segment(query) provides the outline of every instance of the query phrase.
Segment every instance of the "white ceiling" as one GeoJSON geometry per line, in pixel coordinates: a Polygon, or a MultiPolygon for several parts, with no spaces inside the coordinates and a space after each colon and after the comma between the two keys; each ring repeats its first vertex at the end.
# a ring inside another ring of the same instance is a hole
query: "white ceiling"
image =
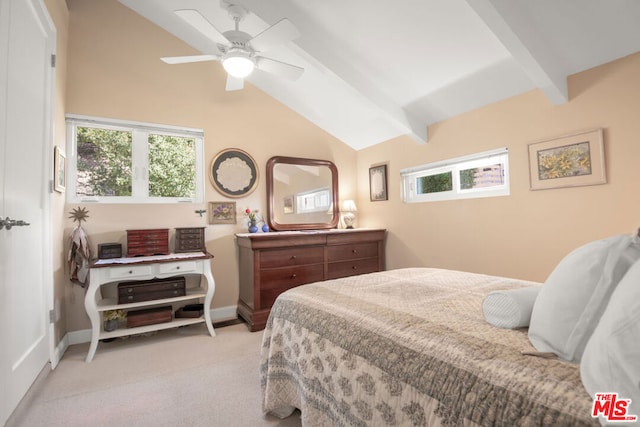
{"type": "MultiPolygon", "coordinates": [[[[294,83],[256,70],[247,80],[356,150],[407,134],[419,142],[428,142],[427,125],[539,87],[553,104],[567,102],[567,76],[636,52],[640,51],[640,1],[635,0],[305,0],[236,0],[252,12],[240,24],[240,29],[254,36],[286,16],[301,32],[301,37],[263,55],[306,68],[303,76],[294,83]]],[[[118,0],[123,4],[170,32],[203,53],[213,53],[211,42],[172,12],[178,9],[197,9],[221,32],[233,29],[233,21],[217,0],[118,0]]],[[[166,56],[187,55],[191,52],[167,52],[166,56]]],[[[196,63],[179,66],[200,66],[196,63]]]]}

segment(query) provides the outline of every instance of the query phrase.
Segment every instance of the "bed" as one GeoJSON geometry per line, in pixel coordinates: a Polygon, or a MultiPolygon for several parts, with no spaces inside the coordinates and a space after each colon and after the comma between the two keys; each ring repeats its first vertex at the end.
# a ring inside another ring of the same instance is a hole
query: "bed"
{"type": "Polygon", "coordinates": [[[482,312],[482,300],[491,291],[538,286],[538,283],[464,272],[429,268],[407,268],[315,283],[292,289],[280,295],[272,308],[263,337],[260,367],[263,411],[284,418],[299,408],[302,424],[308,426],[378,425],[415,426],[494,426],[598,426],[598,420],[591,417],[592,400],[581,383],[579,365],[558,359],[525,355],[521,352],[535,352],[527,336],[527,329],[501,329],[487,323],[482,312]]]}

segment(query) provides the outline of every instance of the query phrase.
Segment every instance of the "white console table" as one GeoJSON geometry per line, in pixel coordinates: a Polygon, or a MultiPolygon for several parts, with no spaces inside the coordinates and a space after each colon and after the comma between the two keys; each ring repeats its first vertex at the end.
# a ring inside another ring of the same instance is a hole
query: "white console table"
{"type": "Polygon", "coordinates": [[[215,289],[215,283],[211,269],[212,254],[197,252],[130,258],[122,258],[98,260],[91,264],[89,285],[85,298],[85,308],[91,322],[92,330],[91,344],[85,362],[90,362],[94,357],[99,340],[166,329],[205,322],[210,335],[214,337],[215,333],[211,320],[210,309],[215,289]],[[132,303],[118,304],[117,298],[103,298],[101,287],[106,284],[123,281],[157,279],[189,274],[199,274],[206,279],[206,284],[193,288],[187,288],[186,295],[168,298],[132,303]],[[204,316],[196,318],[186,318],[174,319],[170,322],[129,328],[123,328],[108,332],[104,330],[103,325],[102,312],[119,309],[126,310],[143,307],[150,307],[192,300],[198,300],[204,297],[204,316]]]}

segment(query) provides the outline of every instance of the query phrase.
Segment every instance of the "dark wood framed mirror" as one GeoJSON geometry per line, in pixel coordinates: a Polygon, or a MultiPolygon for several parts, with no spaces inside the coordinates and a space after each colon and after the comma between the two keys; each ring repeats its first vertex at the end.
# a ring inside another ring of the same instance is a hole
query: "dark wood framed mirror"
{"type": "Polygon", "coordinates": [[[266,169],[267,183],[267,218],[269,227],[273,230],[280,231],[326,229],[336,228],[339,221],[338,188],[338,170],[332,161],[280,156],[275,156],[268,160],[266,169]]]}

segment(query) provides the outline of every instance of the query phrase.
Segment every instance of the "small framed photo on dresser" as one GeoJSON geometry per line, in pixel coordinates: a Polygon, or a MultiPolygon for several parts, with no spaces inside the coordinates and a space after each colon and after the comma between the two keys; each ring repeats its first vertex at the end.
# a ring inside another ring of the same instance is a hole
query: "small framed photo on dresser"
{"type": "Polygon", "coordinates": [[[387,187],[387,166],[385,163],[384,165],[374,166],[369,169],[370,193],[370,201],[383,201],[388,200],[387,187]]]}

